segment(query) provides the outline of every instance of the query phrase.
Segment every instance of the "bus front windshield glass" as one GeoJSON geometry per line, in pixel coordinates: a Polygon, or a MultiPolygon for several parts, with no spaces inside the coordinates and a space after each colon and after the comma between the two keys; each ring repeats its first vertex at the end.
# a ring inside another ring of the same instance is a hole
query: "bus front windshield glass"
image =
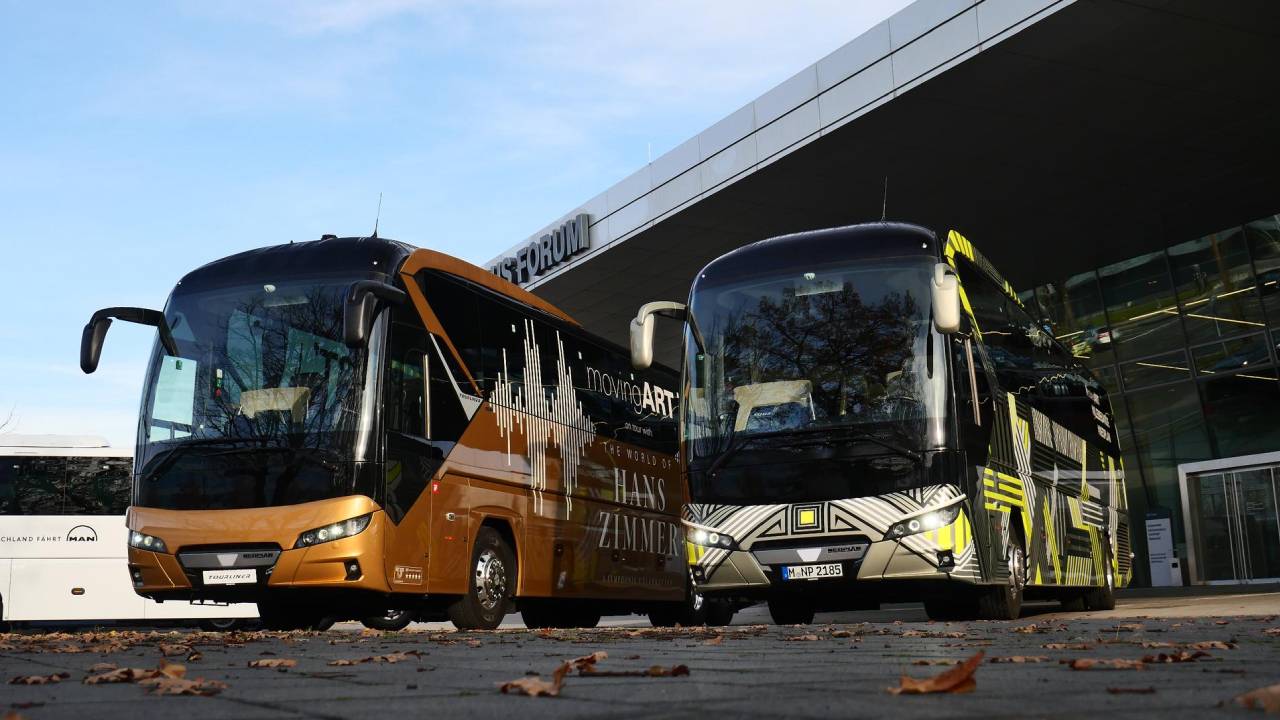
{"type": "Polygon", "coordinates": [[[349,349],[342,341],[344,293],[351,280],[327,280],[267,282],[189,293],[176,290],[165,312],[179,352],[170,356],[158,343],[147,380],[139,440],[139,457],[135,501],[142,506],[175,509],[223,509],[285,505],[351,494],[353,445],[357,433],[365,352],[349,349]]]}
{"type": "MultiPolygon", "coordinates": [[[[684,420],[693,495],[703,501],[752,501],[751,492],[770,495],[780,502],[827,496],[821,477],[810,477],[793,488],[787,471],[751,472],[751,465],[782,465],[830,456],[833,448],[868,456],[892,455],[908,474],[916,473],[920,452],[940,444],[946,375],[941,342],[932,329],[929,294],[933,257],[853,259],[821,266],[777,268],[757,276],[694,287],[686,363],[689,385],[685,394],[684,420]]],[[[844,497],[853,491],[830,491],[844,497]]]]}

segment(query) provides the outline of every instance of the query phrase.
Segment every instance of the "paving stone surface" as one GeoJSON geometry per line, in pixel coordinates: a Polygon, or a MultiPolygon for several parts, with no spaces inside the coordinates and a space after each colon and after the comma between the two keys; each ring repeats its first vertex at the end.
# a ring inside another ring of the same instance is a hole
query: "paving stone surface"
{"type": "Polygon", "coordinates": [[[34,718],[233,718],[484,717],[510,718],[787,717],[987,717],[1263,717],[1262,712],[1235,706],[1231,699],[1250,690],[1280,683],[1280,593],[1134,600],[1105,615],[1032,612],[1016,622],[926,622],[917,608],[899,607],[868,613],[822,616],[811,626],[773,627],[760,609],[745,610],[729,628],[653,629],[637,618],[614,618],[609,628],[535,632],[513,627],[487,633],[451,631],[447,625],[418,624],[403,632],[375,634],[347,624],[327,633],[208,633],[163,629],[80,629],[58,632],[29,627],[0,637],[0,679],[68,673],[60,682],[41,685],[0,684],[0,710],[34,718]],[[181,682],[84,684],[96,663],[152,670],[164,661],[185,666],[185,680],[200,678],[226,684],[211,696],[159,696],[148,690],[180,688],[181,682]],[[499,684],[537,674],[547,682],[560,663],[595,652],[608,653],[593,666],[601,673],[687,666],[687,676],[663,677],[568,674],[557,698],[501,694],[499,684]],[[983,659],[973,675],[974,689],[964,694],[893,695],[902,675],[928,678],[981,651],[983,659]],[[1073,669],[1063,662],[1076,659],[1143,661],[1138,669],[1073,669]],[[291,668],[248,667],[258,660],[295,660],[291,668]]]}

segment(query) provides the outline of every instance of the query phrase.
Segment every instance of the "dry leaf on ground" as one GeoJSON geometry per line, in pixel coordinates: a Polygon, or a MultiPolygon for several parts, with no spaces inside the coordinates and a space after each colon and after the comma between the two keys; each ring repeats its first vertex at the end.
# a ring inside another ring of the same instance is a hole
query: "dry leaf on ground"
{"type": "Polygon", "coordinates": [[[88,673],[93,674],[98,674],[118,669],[117,664],[106,662],[101,662],[93,665],[88,668],[88,673]]]}
{"type": "Polygon", "coordinates": [[[1273,627],[1271,628],[1267,628],[1263,630],[1263,634],[1269,636],[1280,637],[1280,627],[1273,627]]]}
{"type": "Polygon", "coordinates": [[[996,656],[989,659],[990,663],[1014,663],[1018,664],[1047,662],[1051,659],[1047,656],[996,656]]]}
{"type": "Polygon", "coordinates": [[[1089,643],[1047,643],[1040,646],[1044,649],[1075,650],[1089,650],[1093,648],[1089,643]]]}
{"type": "Polygon", "coordinates": [[[40,685],[58,683],[62,680],[70,677],[70,674],[66,672],[60,672],[49,675],[36,675],[18,676],[11,679],[9,684],[24,685],[40,685]]]}
{"type": "Polygon", "coordinates": [[[1109,694],[1153,694],[1156,692],[1155,687],[1107,687],[1106,690],[1109,694]]]}
{"type": "Polygon", "coordinates": [[[670,667],[655,665],[643,670],[605,671],[594,670],[595,667],[579,669],[579,675],[586,677],[674,677],[687,676],[691,673],[686,665],[680,664],[670,667]]]}
{"type": "Polygon", "coordinates": [[[1142,670],[1145,666],[1142,660],[1116,659],[1077,658],[1077,659],[1059,661],[1074,670],[1111,669],[1142,670]]]}
{"type": "Polygon", "coordinates": [[[252,660],[247,663],[248,667],[255,668],[288,668],[297,666],[297,661],[293,659],[277,658],[261,658],[263,659],[252,660]]]}
{"type": "Polygon", "coordinates": [[[701,645],[720,645],[723,643],[724,637],[723,635],[719,635],[712,638],[702,641],[701,645]]]}
{"type": "Polygon", "coordinates": [[[189,654],[192,650],[190,646],[181,644],[159,644],[158,648],[164,656],[176,656],[189,654]]]}
{"type": "Polygon", "coordinates": [[[421,658],[422,651],[413,650],[408,651],[399,651],[383,655],[371,656],[353,659],[337,659],[326,663],[330,666],[350,666],[367,663],[387,663],[392,664],[408,660],[412,658],[421,658]]]}
{"type": "Polygon", "coordinates": [[[1183,651],[1172,653],[1161,653],[1154,655],[1147,655],[1142,658],[1142,663],[1158,664],[1173,663],[1192,662],[1204,657],[1211,657],[1209,653],[1197,650],[1195,652],[1183,651]]]}
{"type": "Polygon", "coordinates": [[[934,677],[923,679],[917,679],[904,675],[900,679],[900,686],[886,690],[892,694],[959,693],[971,692],[977,687],[973,675],[981,663],[984,653],[980,651],[962,663],[934,677]]]}
{"type": "Polygon", "coordinates": [[[137,685],[149,688],[148,693],[155,695],[184,695],[207,696],[215,695],[228,687],[227,683],[200,678],[190,679],[160,676],[139,681],[137,685]]]}
{"type": "Polygon", "coordinates": [[[1233,642],[1214,640],[1194,642],[1187,645],[1188,648],[1195,650],[1200,650],[1219,649],[1223,650],[1230,649],[1234,649],[1238,646],[1233,642]]]}
{"type": "Polygon", "coordinates": [[[1278,684],[1256,689],[1233,698],[1235,703],[1250,709],[1260,709],[1269,714],[1280,714],[1280,684],[1278,684]]]}
{"type": "Polygon", "coordinates": [[[197,662],[203,659],[203,654],[198,651],[193,651],[187,655],[186,660],[189,662],[197,662]]]}
{"type": "Polygon", "coordinates": [[[914,660],[911,664],[915,666],[950,666],[959,664],[962,661],[954,659],[937,659],[932,658],[928,659],[920,659],[914,660]]]}
{"type": "Polygon", "coordinates": [[[817,641],[821,639],[815,634],[805,634],[803,635],[790,636],[783,638],[786,641],[817,641]]]}
{"type": "Polygon", "coordinates": [[[1010,628],[1010,632],[1023,634],[1042,633],[1047,633],[1052,629],[1048,626],[1042,626],[1033,623],[1028,625],[1010,628]]]}
{"type": "Polygon", "coordinates": [[[543,680],[540,676],[528,676],[499,684],[499,691],[505,694],[524,694],[532,697],[547,696],[553,697],[558,696],[563,685],[565,677],[573,668],[573,661],[567,661],[560,664],[553,673],[550,681],[543,680]]]}

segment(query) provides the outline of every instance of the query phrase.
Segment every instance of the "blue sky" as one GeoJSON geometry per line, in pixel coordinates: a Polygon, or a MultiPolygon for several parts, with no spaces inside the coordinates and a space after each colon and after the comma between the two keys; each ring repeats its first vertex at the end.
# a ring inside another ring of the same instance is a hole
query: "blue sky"
{"type": "Polygon", "coordinates": [[[78,369],[79,332],[93,310],[110,304],[161,307],[175,280],[206,261],[256,246],[371,231],[379,193],[384,194],[380,233],[481,263],[686,139],[906,5],[907,0],[809,0],[793,3],[723,0],[700,2],[434,2],[430,0],[260,0],[252,2],[0,2],[0,283],[10,300],[0,326],[0,422],[12,410],[11,432],[104,434],[116,446],[132,444],[143,366],[154,332],[119,322],[111,330],[98,374],[85,377],[78,369]]]}

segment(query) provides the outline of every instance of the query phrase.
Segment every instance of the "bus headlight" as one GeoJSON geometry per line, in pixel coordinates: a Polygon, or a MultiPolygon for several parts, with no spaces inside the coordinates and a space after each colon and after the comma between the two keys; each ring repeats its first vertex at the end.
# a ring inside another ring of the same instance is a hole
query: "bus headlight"
{"type": "Polygon", "coordinates": [[[363,531],[370,524],[372,513],[330,524],[303,532],[297,538],[294,548],[304,548],[356,535],[363,531]]]}
{"type": "Polygon", "coordinates": [[[726,534],[710,529],[692,526],[686,526],[686,536],[689,542],[704,547],[726,549],[732,549],[736,547],[734,539],[726,534]]]}
{"type": "Polygon", "coordinates": [[[958,516],[962,508],[962,503],[957,502],[952,505],[904,520],[893,524],[885,534],[884,539],[893,539],[937,529],[951,524],[958,516]]]}
{"type": "Polygon", "coordinates": [[[162,553],[167,553],[167,547],[164,542],[159,538],[136,531],[130,531],[129,538],[129,545],[138,549],[162,553]]]}

